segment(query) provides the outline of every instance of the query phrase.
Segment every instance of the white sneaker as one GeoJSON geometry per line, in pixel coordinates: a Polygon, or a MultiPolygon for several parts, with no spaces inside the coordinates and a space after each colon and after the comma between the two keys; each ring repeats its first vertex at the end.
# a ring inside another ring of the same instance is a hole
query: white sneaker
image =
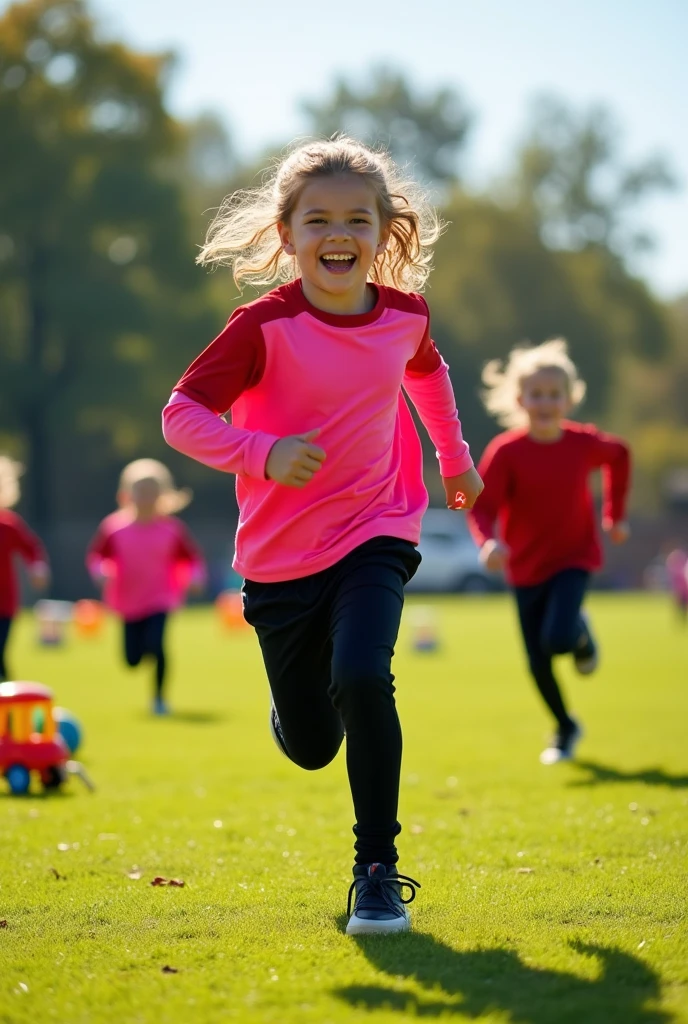
{"type": "Polygon", "coordinates": [[[544,765],[552,765],[562,761],[569,761],[573,759],[577,745],[583,735],[583,730],[579,723],[573,720],[573,727],[565,730],[559,727],[549,746],[542,751],[539,760],[544,765]]]}
{"type": "Polygon", "coordinates": [[[289,759],[289,755],[286,746],[281,730],[278,716],[274,704],[271,704],[269,720],[269,726],[272,738],[278,748],[283,755],[289,759]]]}

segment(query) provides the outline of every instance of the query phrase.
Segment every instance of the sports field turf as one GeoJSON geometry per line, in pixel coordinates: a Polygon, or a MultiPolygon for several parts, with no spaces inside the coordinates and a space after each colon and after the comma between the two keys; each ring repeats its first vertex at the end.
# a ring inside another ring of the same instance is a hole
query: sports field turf
{"type": "Polygon", "coordinates": [[[353,941],[342,933],[351,865],[351,815],[342,756],[321,773],[303,773],[278,754],[267,730],[268,695],[253,634],[225,632],[209,610],[186,611],[171,626],[174,717],[157,721],[148,716],[148,670],[124,672],[114,623],[99,639],[72,639],[60,651],[37,648],[30,615],[19,621],[9,655],[23,678],[43,680],[82,720],[87,736],[82,755],[98,787],[93,796],[71,779],[63,796],[0,796],[0,985],[0,1021],[6,1024],[129,1022],[268,1022],[318,1024],[405,1022],[418,1018],[508,1024],[657,1024],[688,1020],[688,940],[685,920],[688,867],[688,630],[681,632],[661,597],[596,595],[590,602],[605,661],[598,676],[583,681],[562,664],[562,674],[587,732],[577,764],[543,768],[537,759],[549,726],[525,674],[511,607],[506,598],[436,600],[442,648],[436,655],[412,651],[409,605],[396,656],[398,702],[405,731],[399,868],[421,882],[411,935],[353,941]],[[185,887],[151,887],[154,876],[182,879],[185,887]]]}

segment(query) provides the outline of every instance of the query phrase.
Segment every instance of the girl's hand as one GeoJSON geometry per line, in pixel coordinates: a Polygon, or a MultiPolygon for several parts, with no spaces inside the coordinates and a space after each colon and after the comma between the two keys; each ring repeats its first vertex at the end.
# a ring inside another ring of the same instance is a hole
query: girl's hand
{"type": "Polygon", "coordinates": [[[47,587],[50,579],[50,571],[47,565],[42,562],[37,562],[29,567],[28,573],[32,586],[37,590],[42,591],[47,587]]]}
{"type": "Polygon", "coordinates": [[[461,510],[471,509],[484,487],[482,480],[474,467],[456,477],[443,478],[443,484],[445,489],[447,508],[461,510]]]}
{"type": "Polygon", "coordinates": [[[604,530],[608,535],[611,542],[616,545],[625,543],[630,538],[630,527],[627,521],[620,521],[616,523],[605,525],[604,530]]]}
{"type": "Polygon", "coordinates": [[[480,550],[479,557],[481,563],[490,571],[495,572],[499,572],[504,570],[506,563],[508,551],[504,546],[494,539],[485,542],[480,550]]]}
{"type": "Polygon", "coordinates": [[[303,488],[320,468],[326,457],[325,451],[312,442],[319,432],[316,428],[304,434],[282,438],[273,445],[266,463],[266,477],[286,486],[303,488]]]}

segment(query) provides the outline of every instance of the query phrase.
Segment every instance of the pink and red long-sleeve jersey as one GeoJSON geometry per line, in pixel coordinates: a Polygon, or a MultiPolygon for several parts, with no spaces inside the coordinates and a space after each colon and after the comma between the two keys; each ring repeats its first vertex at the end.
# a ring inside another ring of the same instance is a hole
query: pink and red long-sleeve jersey
{"type": "Polygon", "coordinates": [[[477,467],[485,486],[469,516],[469,526],[478,545],[497,536],[508,548],[507,577],[514,586],[534,586],[566,568],[579,568],[592,571],[602,566],[602,554],[589,478],[594,469],[601,468],[604,494],[603,521],[611,525],[624,519],[630,476],[630,451],[622,440],[600,431],[594,426],[565,422],[560,440],[548,444],[534,440],[525,429],[507,431],[492,440],[477,467]]]}
{"type": "Polygon", "coordinates": [[[138,521],[130,509],[122,509],[106,517],[100,525],[89,547],[86,560],[87,566],[92,575],[105,577],[104,599],[107,605],[128,621],[140,619],[155,613],[173,610],[182,602],[189,584],[202,581],[205,575],[205,564],[201,553],[186,526],[173,516],[161,515],[147,521],[138,521]]]}
{"type": "Polygon", "coordinates": [[[226,327],[182,376],[163,415],[164,436],[171,446],[209,466],[237,475],[236,489],[240,513],[233,566],[242,575],[257,582],[275,582],[302,577],[327,568],[372,537],[387,535],[417,543],[428,498],[423,482],[421,446],[401,385],[413,402],[436,447],[443,477],[456,476],[473,465],[462,435],[448,369],[430,338],[428,305],[421,296],[378,285],[376,306],[368,313],[348,316],[326,313],[309,304],[297,279],[234,311],[226,327]],[[327,452],[323,467],[303,489],[289,488],[265,477],[270,448],[281,438],[318,428],[316,443],[327,452]],[[231,409],[231,425],[221,417],[231,409]]]}
{"type": "Polygon", "coordinates": [[[19,515],[7,509],[0,509],[0,618],[12,618],[17,611],[19,599],[18,584],[14,562],[15,556],[22,558],[28,565],[47,564],[47,557],[42,543],[19,515]]]}

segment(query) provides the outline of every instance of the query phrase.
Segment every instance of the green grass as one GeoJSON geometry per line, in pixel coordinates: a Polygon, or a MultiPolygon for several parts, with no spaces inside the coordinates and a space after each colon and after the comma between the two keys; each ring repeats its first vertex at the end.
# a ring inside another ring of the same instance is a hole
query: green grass
{"type": "Polygon", "coordinates": [[[19,622],[10,652],[15,671],[53,686],[59,702],[78,714],[87,732],[82,756],[99,788],[92,796],[72,779],[63,795],[0,799],[0,960],[0,1022],[22,1022],[268,1022],[318,1024],[405,1022],[418,1018],[509,1024],[651,1024],[688,1020],[688,943],[685,929],[688,796],[688,631],[681,632],[661,598],[599,595],[590,602],[605,657],[599,677],[581,681],[562,663],[567,690],[588,732],[577,764],[542,768],[537,758],[549,726],[526,675],[508,599],[435,601],[443,648],[434,656],[412,652],[408,613],[399,640],[396,667],[399,706],[405,731],[399,868],[422,881],[411,935],[353,941],[342,933],[351,862],[351,813],[342,756],[321,773],[303,773],[276,752],[267,729],[268,692],[252,633],[226,633],[209,611],[187,611],[172,624],[174,718],[148,718],[148,670],[127,674],[120,663],[114,623],[96,640],[72,638],[62,650],[39,649],[30,616],[19,622]],[[182,878],[185,888],[151,888],[154,875],[182,878]]]}

